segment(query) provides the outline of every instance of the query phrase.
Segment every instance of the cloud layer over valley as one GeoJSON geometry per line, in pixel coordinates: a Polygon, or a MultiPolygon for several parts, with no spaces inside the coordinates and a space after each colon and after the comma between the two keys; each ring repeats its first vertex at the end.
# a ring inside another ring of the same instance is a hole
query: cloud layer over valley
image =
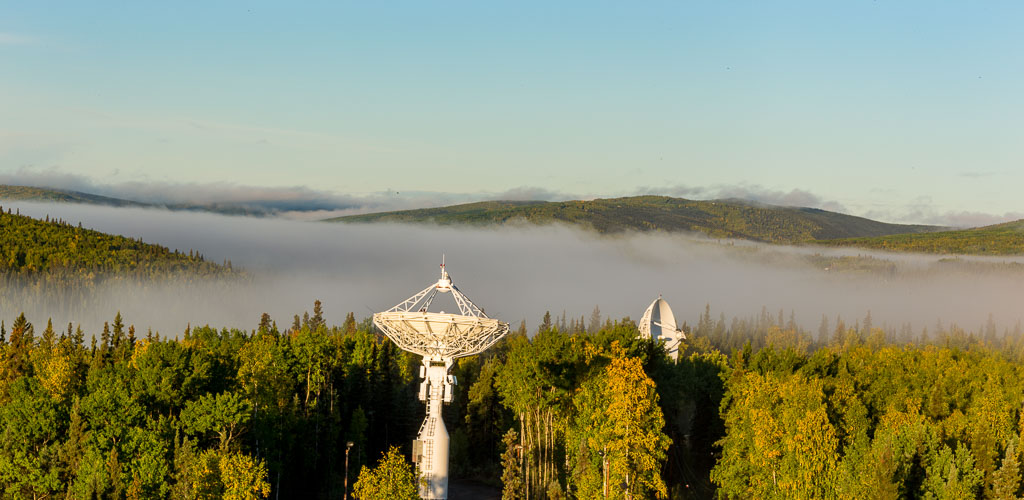
{"type": "Polygon", "coordinates": [[[850,325],[870,311],[876,325],[912,324],[915,329],[953,322],[975,330],[991,316],[999,325],[1011,328],[1024,319],[1024,283],[1019,272],[973,274],[961,271],[937,271],[935,256],[883,256],[897,263],[897,273],[828,273],[808,257],[817,254],[829,256],[856,255],[858,251],[772,247],[736,242],[721,242],[677,234],[638,234],[606,238],[564,227],[528,227],[485,229],[384,225],[348,225],[133,208],[4,202],[28,215],[57,217],[101,231],[126,235],[187,252],[192,248],[216,263],[228,259],[248,272],[252,279],[229,289],[216,284],[164,287],[113,286],[93,292],[104,296],[97,306],[58,315],[51,304],[29,303],[17,291],[4,290],[0,313],[8,322],[22,309],[37,325],[53,315],[54,324],[81,323],[87,333],[95,333],[119,311],[143,333],[148,327],[167,335],[179,335],[189,323],[252,329],[265,311],[283,327],[291,324],[292,315],[311,309],[314,299],[322,300],[328,324],[340,324],[349,310],[361,318],[393,306],[436,280],[442,253],[446,255],[449,271],[460,288],[491,315],[516,325],[525,318],[532,332],[546,309],[556,316],[589,317],[596,304],[607,317],[639,319],[645,307],[660,293],[671,303],[679,319],[694,324],[708,303],[714,316],[746,317],[792,310],[804,328],[815,332],[823,314],[833,319],[840,314],[850,325]]]}

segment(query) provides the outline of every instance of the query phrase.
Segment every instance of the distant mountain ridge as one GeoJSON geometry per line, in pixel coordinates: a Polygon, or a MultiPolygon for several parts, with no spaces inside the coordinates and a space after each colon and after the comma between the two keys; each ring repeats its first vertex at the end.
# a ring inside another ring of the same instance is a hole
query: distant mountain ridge
{"type": "MultiPolygon", "coordinates": [[[[272,200],[260,200],[200,203],[161,203],[145,202],[109,197],[70,190],[29,186],[7,185],[0,185],[0,200],[75,203],[120,207],[161,208],[177,211],[200,211],[231,215],[266,216],[294,209],[295,202],[272,200]]],[[[303,203],[303,209],[310,210],[329,209],[338,208],[333,206],[324,206],[314,203],[303,203]]]]}
{"type": "Polygon", "coordinates": [[[152,205],[133,201],[97,195],[70,190],[36,187],[32,186],[0,185],[0,199],[23,201],[35,201],[91,204],[122,207],[126,206],[143,207],[152,205]]]}
{"type": "MultiPolygon", "coordinates": [[[[733,238],[774,243],[856,247],[889,251],[973,255],[1024,255],[1024,220],[964,230],[954,230],[939,226],[892,224],[815,208],[774,206],[745,200],[731,199],[702,201],[662,196],[638,196],[619,198],[554,202],[540,201],[487,201],[432,208],[374,213],[332,218],[324,221],[354,223],[391,222],[482,226],[523,223],[540,225],[559,223],[586,227],[601,233],[616,233],[628,231],[682,231],[699,232],[715,238],[733,238]]],[[[157,204],[104,196],[64,189],[9,185],[0,185],[0,200],[78,203],[118,207],[145,207],[192,211],[204,211],[232,215],[268,216],[290,208],[289,202],[265,201],[157,204]]]]}
{"type": "Polygon", "coordinates": [[[431,223],[443,225],[465,224],[482,226],[522,222],[537,224],[563,223],[588,227],[602,233],[617,233],[627,231],[687,231],[703,233],[711,237],[732,238],[787,244],[842,238],[869,237],[938,231],[945,229],[937,226],[890,224],[859,217],[813,208],[772,206],[737,200],[719,200],[703,201],[661,196],[637,196],[620,198],[555,202],[533,201],[489,201],[434,208],[357,215],[325,219],[330,222],[364,223],[377,222],[431,223]]]}

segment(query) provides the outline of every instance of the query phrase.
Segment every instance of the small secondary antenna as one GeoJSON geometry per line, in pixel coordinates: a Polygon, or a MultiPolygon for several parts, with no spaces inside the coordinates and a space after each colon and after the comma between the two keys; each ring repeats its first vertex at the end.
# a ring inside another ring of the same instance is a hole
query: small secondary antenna
{"type": "Polygon", "coordinates": [[[645,311],[638,326],[641,338],[651,338],[664,341],[666,352],[673,361],[678,361],[678,351],[682,341],[687,338],[685,332],[677,326],[673,313],[669,305],[660,295],[645,311]]]}

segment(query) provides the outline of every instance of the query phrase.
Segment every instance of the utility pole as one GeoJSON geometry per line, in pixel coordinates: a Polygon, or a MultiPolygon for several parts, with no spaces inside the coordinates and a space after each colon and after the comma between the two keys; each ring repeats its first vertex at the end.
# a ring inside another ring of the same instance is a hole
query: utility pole
{"type": "Polygon", "coordinates": [[[608,462],[606,450],[606,446],[599,452],[602,459],[602,489],[603,497],[607,498],[609,493],[608,490],[608,462]]]}
{"type": "Polygon", "coordinates": [[[344,500],[347,500],[348,487],[349,453],[354,444],[351,440],[346,443],[345,458],[345,465],[344,496],[344,500]]]}

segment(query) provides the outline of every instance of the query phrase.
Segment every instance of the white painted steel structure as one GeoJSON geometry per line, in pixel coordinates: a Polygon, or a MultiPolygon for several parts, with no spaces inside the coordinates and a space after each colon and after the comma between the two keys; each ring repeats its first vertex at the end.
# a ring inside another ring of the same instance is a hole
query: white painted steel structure
{"type": "Polygon", "coordinates": [[[671,309],[667,302],[659,296],[645,311],[638,326],[642,338],[651,338],[665,342],[666,353],[676,362],[678,358],[678,350],[681,343],[686,337],[685,333],[677,324],[671,309]]]}
{"type": "Polygon", "coordinates": [[[419,391],[419,399],[427,403],[426,416],[413,446],[413,457],[420,470],[420,496],[425,499],[447,499],[449,438],[442,416],[442,404],[451,402],[456,379],[448,373],[456,358],[477,354],[489,348],[509,331],[508,324],[489,317],[454,285],[442,262],[440,280],[385,312],[373,314],[373,323],[402,349],[423,356],[420,375],[423,379],[419,391]],[[434,313],[427,311],[438,292],[451,294],[459,310],[459,314],[448,314],[443,311],[434,313]]]}

